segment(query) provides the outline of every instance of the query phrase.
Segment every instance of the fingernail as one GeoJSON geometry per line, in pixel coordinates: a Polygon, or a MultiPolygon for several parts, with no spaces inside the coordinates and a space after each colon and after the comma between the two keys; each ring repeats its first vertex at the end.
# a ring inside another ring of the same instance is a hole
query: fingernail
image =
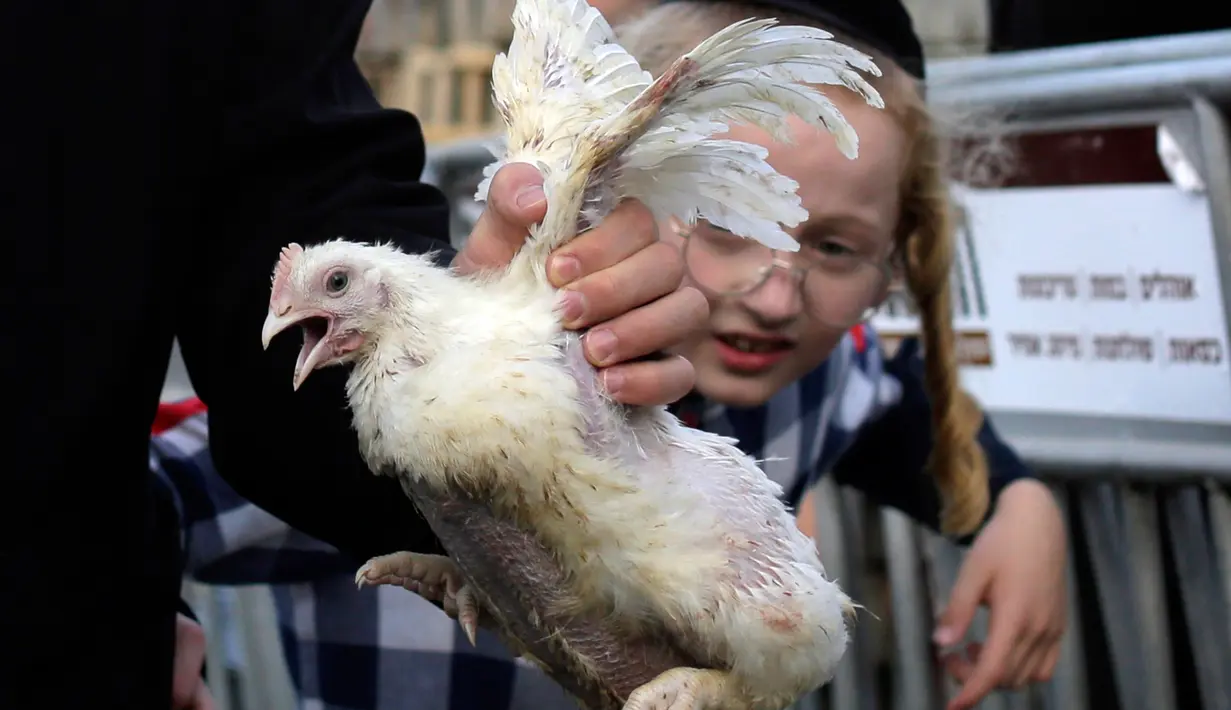
{"type": "Polygon", "coordinates": [[[624,374],[618,371],[604,370],[602,376],[604,387],[608,393],[613,395],[618,393],[619,389],[623,386],[625,379],[624,374]]]}
{"type": "Polygon", "coordinates": [[[561,311],[563,320],[566,325],[579,320],[585,314],[585,299],[584,295],[576,291],[565,291],[562,297],[563,301],[561,311]]]}
{"type": "Polygon", "coordinates": [[[938,628],[933,635],[933,640],[935,644],[942,647],[952,645],[954,642],[952,629],[948,628],[938,628]]]}
{"type": "Polygon", "coordinates": [[[575,280],[580,276],[581,266],[579,260],[571,256],[564,255],[551,257],[551,272],[550,277],[553,285],[557,287],[561,287],[575,280]]]}
{"type": "Polygon", "coordinates": [[[599,366],[605,365],[615,352],[617,344],[617,337],[609,330],[589,331],[585,337],[585,342],[593,362],[599,366]]]}
{"type": "Polygon", "coordinates": [[[517,206],[521,208],[528,208],[537,205],[545,200],[545,194],[542,185],[526,185],[520,188],[516,194],[515,199],[517,206]]]}

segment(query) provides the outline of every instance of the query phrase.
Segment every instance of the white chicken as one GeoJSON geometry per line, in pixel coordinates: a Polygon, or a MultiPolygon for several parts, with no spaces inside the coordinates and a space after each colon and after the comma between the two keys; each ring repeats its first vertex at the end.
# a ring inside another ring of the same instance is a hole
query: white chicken
{"type": "MultiPolygon", "coordinates": [[[[828,578],[812,541],[798,531],[773,482],[729,439],[685,427],[663,407],[625,407],[607,398],[576,334],[562,330],[557,293],[545,276],[547,256],[626,198],[641,199],[657,217],[699,218],[781,250],[799,248],[783,229],[807,219],[792,181],[771,169],[761,146],[712,138],[732,120],[756,125],[787,141],[786,116],[791,113],[831,132],[848,158],[856,156],[857,136],[816,84],[845,85],[879,108],[882,99],[859,73],[880,74],[871,59],[814,28],[780,26],[771,20],[740,21],[704,41],[655,81],[617,44],[608,23],[582,0],[519,0],[514,13],[515,38],[493,67],[494,101],[507,126],[506,151],[486,172],[479,200],[499,165],[520,160],[543,172],[549,210],[506,270],[467,278],[391,247],[334,241],[306,248],[288,245],[276,265],[263,343],[294,324],[303,327],[304,342],[293,378],[297,389],[314,368],[352,362],[347,393],[364,455],[372,469],[480,498],[497,515],[531,529],[565,569],[589,613],[608,614],[629,626],[656,625],[707,667],[669,670],[630,694],[625,710],[778,709],[829,681],[846,648],[851,600],[828,578]]],[[[447,558],[400,553],[372,560],[356,575],[360,583],[410,582],[446,586],[455,594],[463,625],[472,636],[476,616],[473,596],[447,558]]]]}

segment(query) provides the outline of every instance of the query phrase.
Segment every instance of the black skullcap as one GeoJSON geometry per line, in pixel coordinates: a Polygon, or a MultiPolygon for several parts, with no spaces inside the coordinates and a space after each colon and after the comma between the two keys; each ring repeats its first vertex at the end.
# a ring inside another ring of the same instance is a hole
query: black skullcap
{"type": "MultiPolygon", "coordinates": [[[[911,75],[923,80],[925,74],[922,44],[913,27],[912,20],[901,0],[693,0],[697,2],[711,1],[716,3],[733,2],[763,7],[768,11],[777,10],[808,18],[836,32],[842,33],[887,55],[911,75]]],[[[676,0],[659,0],[664,4],[676,0]]]]}

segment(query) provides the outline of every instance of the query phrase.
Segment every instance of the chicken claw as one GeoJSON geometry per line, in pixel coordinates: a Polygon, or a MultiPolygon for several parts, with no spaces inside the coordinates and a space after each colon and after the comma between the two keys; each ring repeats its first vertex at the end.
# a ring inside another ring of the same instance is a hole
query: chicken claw
{"type": "Polygon", "coordinates": [[[472,646],[476,644],[479,612],[479,606],[474,592],[465,582],[455,563],[446,556],[402,552],[398,552],[372,558],[357,571],[355,578],[357,586],[395,584],[432,602],[440,602],[448,615],[458,620],[472,646]]]}
{"type": "Polygon", "coordinates": [[[728,698],[728,677],[726,673],[714,670],[680,667],[663,672],[651,681],[632,691],[622,710],[735,710],[743,705],[728,698]]]}

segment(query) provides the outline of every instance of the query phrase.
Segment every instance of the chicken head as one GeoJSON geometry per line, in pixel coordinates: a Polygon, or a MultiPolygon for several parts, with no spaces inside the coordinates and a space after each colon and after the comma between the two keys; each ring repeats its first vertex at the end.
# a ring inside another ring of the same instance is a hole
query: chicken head
{"type": "Polygon", "coordinates": [[[388,292],[375,263],[366,262],[357,250],[325,244],[305,251],[298,243],[283,248],[273,274],[269,311],[262,330],[262,345],[267,349],[274,336],[297,324],[303,332],[303,343],[294,371],[294,389],[298,389],[313,370],[347,362],[361,349],[378,324],[381,311],[388,303],[388,292]]]}

